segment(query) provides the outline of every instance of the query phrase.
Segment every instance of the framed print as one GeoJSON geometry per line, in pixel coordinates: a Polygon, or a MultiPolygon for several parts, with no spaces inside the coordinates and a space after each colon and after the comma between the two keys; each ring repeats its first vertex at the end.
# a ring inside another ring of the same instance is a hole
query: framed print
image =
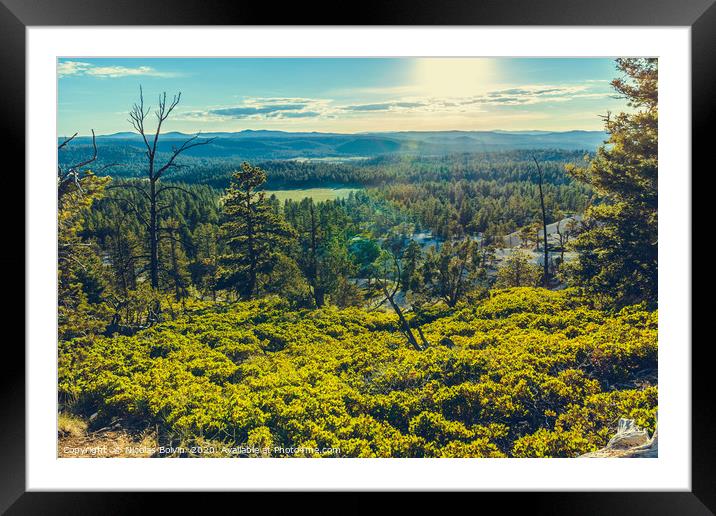
{"type": "Polygon", "coordinates": [[[713,113],[715,7],[705,0],[677,5],[631,0],[610,7],[556,1],[537,7],[526,3],[364,6],[352,19],[311,20],[290,11],[263,13],[264,7],[186,2],[108,4],[89,9],[81,2],[2,3],[3,98],[8,149],[25,147],[26,262],[7,260],[8,271],[25,270],[26,348],[15,347],[3,388],[2,506],[9,514],[141,511],[139,491],[169,492],[184,505],[184,491],[339,491],[360,506],[357,492],[380,491],[520,492],[519,500],[546,513],[711,514],[715,507],[711,415],[705,343],[691,340],[691,171],[705,156],[713,113]]]}

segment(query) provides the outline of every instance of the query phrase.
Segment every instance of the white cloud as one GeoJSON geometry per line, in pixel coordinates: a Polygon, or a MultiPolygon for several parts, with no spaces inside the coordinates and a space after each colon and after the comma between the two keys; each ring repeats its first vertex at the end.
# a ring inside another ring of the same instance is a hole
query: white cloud
{"type": "Polygon", "coordinates": [[[130,67],[120,66],[97,66],[91,63],[78,61],[63,61],[58,63],[57,68],[58,77],[79,76],[88,76],[104,78],[114,78],[130,76],[176,77],[180,75],[172,72],[161,72],[149,66],[130,67]]]}
{"type": "Polygon", "coordinates": [[[607,97],[611,95],[593,84],[538,84],[507,86],[470,96],[404,96],[398,95],[371,102],[340,103],[335,100],[294,97],[267,97],[246,98],[236,104],[208,107],[200,110],[186,111],[180,115],[182,119],[200,122],[218,122],[230,120],[272,120],[326,118],[349,118],[353,120],[386,115],[413,116],[442,114],[465,117],[496,110],[502,107],[529,107],[537,104],[570,102],[574,100],[607,97]]]}
{"type": "Polygon", "coordinates": [[[581,84],[557,85],[538,84],[509,87],[488,91],[482,94],[470,96],[414,97],[404,97],[387,101],[346,105],[339,108],[340,111],[356,114],[363,114],[375,112],[412,112],[433,113],[437,112],[454,113],[480,112],[490,107],[511,106],[523,106],[547,103],[566,102],[577,99],[608,97],[608,93],[590,91],[590,86],[581,84]]]}
{"type": "Polygon", "coordinates": [[[504,106],[529,105],[552,102],[563,102],[598,94],[587,94],[588,86],[584,85],[547,85],[539,84],[537,85],[526,85],[489,91],[484,94],[464,99],[463,103],[467,104],[472,103],[484,105],[497,105],[504,106]]]}
{"type": "Polygon", "coordinates": [[[64,61],[62,62],[58,62],[57,67],[57,71],[58,77],[64,77],[72,75],[78,75],[83,74],[86,70],[92,66],[90,63],[73,61],[64,61]]]}
{"type": "Polygon", "coordinates": [[[329,101],[322,99],[296,98],[249,98],[236,105],[210,107],[203,110],[185,112],[181,115],[185,120],[206,121],[218,121],[232,119],[242,119],[257,120],[299,118],[317,118],[325,115],[330,116],[329,101]]]}

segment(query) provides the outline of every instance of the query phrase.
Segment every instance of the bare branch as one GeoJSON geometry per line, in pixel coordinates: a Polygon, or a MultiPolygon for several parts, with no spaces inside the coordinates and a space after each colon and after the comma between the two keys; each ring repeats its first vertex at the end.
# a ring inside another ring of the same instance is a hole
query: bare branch
{"type": "MultiPolygon", "coordinates": [[[[84,191],[80,182],[81,180],[79,173],[80,168],[96,160],[97,154],[96,140],[94,130],[92,130],[92,134],[93,154],[90,158],[86,160],[71,166],[64,172],[63,171],[58,162],[58,199],[62,199],[73,183],[80,194],[84,194],[84,191]]],[[[76,132],[73,136],[67,139],[58,146],[58,152],[71,141],[74,139],[77,134],[76,132]]]]}
{"type": "Polygon", "coordinates": [[[58,151],[62,149],[64,147],[76,137],[78,133],[76,132],[70,137],[65,139],[58,147],[58,151]]]}
{"type": "Polygon", "coordinates": [[[387,299],[388,298],[382,297],[381,301],[376,305],[367,309],[369,312],[375,311],[386,303],[387,299]]]}
{"type": "Polygon", "coordinates": [[[157,237],[159,241],[167,239],[171,240],[182,246],[187,248],[193,252],[197,247],[190,245],[186,245],[184,241],[174,235],[174,230],[169,230],[169,228],[160,228],[160,232],[164,232],[157,237]]]}
{"type": "Polygon", "coordinates": [[[79,260],[73,256],[71,255],[64,255],[58,257],[58,261],[65,260],[70,260],[74,262],[81,267],[85,271],[87,271],[87,267],[79,260]]]}
{"type": "Polygon", "coordinates": [[[174,161],[181,153],[194,147],[206,145],[214,141],[216,138],[211,138],[199,141],[196,141],[199,136],[198,133],[184,142],[179,148],[175,148],[171,157],[166,164],[159,169],[155,175],[159,179],[165,171],[174,165],[174,161]]]}
{"type": "Polygon", "coordinates": [[[76,174],[79,169],[96,160],[97,156],[97,150],[95,133],[93,129],[91,129],[92,134],[93,156],[86,160],[69,167],[67,171],[64,176],[65,178],[72,174],[76,174]]]}
{"type": "Polygon", "coordinates": [[[135,103],[132,107],[129,113],[129,118],[128,120],[134,128],[142,137],[148,152],[153,156],[153,153],[145,134],[144,122],[149,112],[150,108],[144,109],[143,90],[140,84],[140,100],[139,104],[135,103]]]}
{"type": "Polygon", "coordinates": [[[401,275],[401,272],[398,258],[394,253],[390,253],[393,254],[393,258],[394,264],[396,268],[396,278],[395,285],[393,291],[390,296],[390,299],[393,299],[398,290],[400,286],[400,282],[399,279],[401,275]]]}
{"type": "Polygon", "coordinates": [[[132,188],[137,190],[141,192],[147,199],[151,201],[151,196],[147,193],[145,189],[140,186],[136,184],[130,183],[118,183],[107,186],[107,189],[115,189],[132,188]]]}
{"type": "Polygon", "coordinates": [[[160,188],[156,191],[157,196],[158,195],[162,192],[169,190],[177,190],[181,191],[195,199],[197,198],[196,194],[182,187],[174,185],[170,185],[172,186],[164,186],[160,188]]]}
{"type": "Polygon", "coordinates": [[[133,210],[142,223],[148,227],[151,226],[141,213],[137,206],[133,202],[128,199],[124,198],[109,198],[110,201],[124,202],[128,204],[133,210]]]}
{"type": "Polygon", "coordinates": [[[100,172],[102,172],[107,169],[113,167],[121,165],[118,163],[112,163],[110,164],[104,165],[98,169],[97,170],[98,174],[100,172]]]}
{"type": "Polygon", "coordinates": [[[156,149],[163,122],[168,118],[171,113],[181,100],[181,92],[175,95],[171,103],[167,109],[166,104],[166,92],[163,92],[159,99],[159,107],[155,112],[158,122],[157,129],[155,133],[152,147],[153,153],[156,153],[156,149]]]}

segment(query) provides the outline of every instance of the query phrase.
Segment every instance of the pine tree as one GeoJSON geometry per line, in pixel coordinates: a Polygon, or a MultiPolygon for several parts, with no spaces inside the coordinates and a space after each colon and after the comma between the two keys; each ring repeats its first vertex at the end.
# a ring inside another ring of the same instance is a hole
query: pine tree
{"type": "Polygon", "coordinates": [[[416,241],[411,239],[404,252],[403,263],[404,261],[403,269],[401,273],[401,289],[404,291],[413,291],[421,289],[421,278],[419,272],[422,256],[420,245],[416,241]]]}
{"type": "Polygon", "coordinates": [[[494,287],[499,288],[526,287],[533,287],[538,286],[542,278],[542,272],[539,266],[532,262],[529,255],[523,251],[518,250],[513,253],[502,262],[497,271],[497,277],[494,287]]]}
{"type": "MultiPolygon", "coordinates": [[[[109,308],[104,302],[104,296],[108,283],[97,242],[81,239],[80,232],[88,210],[95,200],[101,198],[109,179],[98,177],[85,167],[96,160],[97,150],[93,131],[93,157],[63,169],[58,167],[58,331],[60,340],[69,339],[73,337],[103,331],[109,321],[109,308]]],[[[58,151],[62,151],[77,135],[67,139],[58,146],[58,151]]]]}
{"type": "Polygon", "coordinates": [[[427,254],[424,266],[424,275],[427,291],[433,297],[443,300],[448,306],[453,307],[481,282],[485,280],[485,270],[483,262],[483,254],[479,252],[478,244],[474,240],[466,239],[461,241],[450,241],[443,243],[439,251],[430,250],[427,254]]]}
{"type": "Polygon", "coordinates": [[[612,86],[626,100],[632,111],[606,117],[605,125],[610,137],[586,169],[570,169],[577,178],[589,183],[606,201],[587,210],[585,221],[591,228],[584,231],[574,240],[573,245],[580,257],[566,269],[572,281],[603,301],[619,306],[644,301],[652,305],[657,304],[658,256],[657,209],[658,173],[658,59],[631,58],[617,60],[617,67],[625,76],[612,81],[612,86]]]}
{"type": "Polygon", "coordinates": [[[123,296],[127,295],[128,291],[136,289],[138,264],[135,250],[141,246],[141,242],[137,241],[134,235],[120,224],[124,220],[119,218],[119,222],[115,228],[115,231],[107,237],[106,244],[108,251],[109,259],[113,273],[115,287],[118,293],[123,296]]]}
{"type": "Polygon", "coordinates": [[[355,267],[349,256],[346,244],[347,234],[346,229],[350,222],[345,212],[338,204],[331,202],[324,202],[317,204],[310,198],[305,198],[299,203],[286,203],[286,215],[298,232],[299,242],[296,260],[311,288],[315,304],[318,308],[325,304],[327,296],[335,294],[340,285],[339,278],[353,274],[355,267]]]}
{"type": "Polygon", "coordinates": [[[193,234],[193,244],[195,252],[195,257],[193,261],[189,266],[191,273],[193,283],[199,287],[205,295],[210,293],[211,297],[215,302],[217,293],[217,272],[218,268],[217,257],[220,253],[218,247],[218,228],[215,224],[202,223],[197,226],[193,234]]]}
{"type": "Polygon", "coordinates": [[[296,236],[295,232],[280,215],[276,213],[268,201],[265,193],[257,190],[266,180],[266,173],[259,168],[244,162],[240,170],[234,173],[231,183],[223,200],[223,210],[225,221],[221,227],[222,235],[230,253],[222,257],[220,274],[222,286],[233,288],[244,299],[255,297],[259,294],[263,283],[268,282],[278,259],[278,255],[286,253],[294,243],[296,236]]]}
{"type": "Polygon", "coordinates": [[[180,231],[181,225],[178,220],[173,218],[166,220],[161,228],[160,241],[160,272],[165,284],[172,290],[177,301],[187,297],[190,283],[190,277],[188,269],[188,260],[184,249],[184,245],[180,237],[180,231]]]}

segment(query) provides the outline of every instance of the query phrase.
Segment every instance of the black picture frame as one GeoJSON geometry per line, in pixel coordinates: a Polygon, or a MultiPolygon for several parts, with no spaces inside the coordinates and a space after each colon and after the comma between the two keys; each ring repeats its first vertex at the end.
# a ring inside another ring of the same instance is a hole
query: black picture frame
{"type": "MultiPolygon", "coordinates": [[[[342,2],[313,8],[303,3],[281,4],[217,0],[34,0],[0,0],[0,83],[4,150],[19,158],[13,169],[6,165],[3,181],[8,197],[24,198],[16,193],[25,191],[24,178],[17,170],[24,170],[25,108],[25,31],[28,26],[99,25],[466,25],[635,26],[691,26],[692,88],[692,169],[713,169],[712,136],[716,113],[716,0],[546,0],[464,0],[440,2],[421,0],[365,1],[352,7],[342,2]]],[[[521,504],[533,514],[714,514],[716,510],[716,489],[713,393],[708,355],[711,342],[707,339],[693,342],[692,352],[692,492],[479,493],[470,503],[498,502],[512,511],[521,504]]],[[[186,494],[86,493],[26,492],[25,435],[25,354],[20,338],[10,338],[8,327],[18,327],[19,315],[7,318],[0,395],[0,512],[11,514],[124,514],[146,510],[148,497],[159,497],[165,513],[175,506],[191,511],[193,503],[207,511],[206,496],[189,498],[186,494]]],[[[17,242],[12,253],[5,249],[0,261],[7,275],[19,283],[6,294],[15,298],[15,310],[33,310],[20,301],[20,275],[14,271],[25,270],[24,251],[25,228],[16,221],[3,230],[8,242],[17,242]]],[[[376,507],[359,493],[345,493],[337,506],[313,497],[309,503],[319,512],[339,513],[364,512],[376,507]]],[[[423,495],[415,493],[404,499],[403,512],[423,505],[423,495]]],[[[285,497],[272,494],[268,505],[275,508],[285,497]]],[[[457,509],[460,499],[449,504],[457,509]]],[[[239,510],[239,504],[226,500],[239,510]]],[[[683,342],[685,351],[691,343],[683,342]]]]}

